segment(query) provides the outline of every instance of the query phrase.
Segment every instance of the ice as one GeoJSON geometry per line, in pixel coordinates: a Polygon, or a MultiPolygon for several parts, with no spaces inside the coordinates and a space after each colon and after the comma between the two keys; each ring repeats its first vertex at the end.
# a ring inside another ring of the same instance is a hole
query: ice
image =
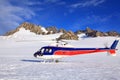
{"type": "MultiPolygon", "coordinates": [[[[28,31],[28,36],[21,33],[23,35],[21,36],[17,34],[17,37],[11,36],[13,37],[7,38],[3,36],[0,36],[0,80],[119,80],[120,72],[120,54],[119,56],[120,50],[120,42],[117,47],[118,48],[117,55],[116,57],[108,56],[107,57],[107,53],[92,54],[80,55],[70,57],[62,58],[59,63],[41,63],[41,60],[33,57],[33,54],[43,46],[50,45],[51,43],[55,43],[54,39],[58,37],[61,34],[57,33],[59,34],[43,35],[45,36],[39,35],[35,35],[30,33],[31,36],[29,36],[29,32],[28,31]]],[[[104,43],[105,44],[106,42],[109,47],[112,43],[116,38],[117,37],[98,37],[94,38],[80,37],[83,36],[84,35],[80,35],[79,41],[70,40],[66,41],[71,45],[72,45],[76,47],[105,47],[104,43]]]]}

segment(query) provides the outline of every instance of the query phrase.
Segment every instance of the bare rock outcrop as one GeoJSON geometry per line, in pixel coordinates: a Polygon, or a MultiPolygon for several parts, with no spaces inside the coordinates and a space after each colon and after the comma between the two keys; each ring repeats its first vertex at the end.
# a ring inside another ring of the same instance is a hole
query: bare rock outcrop
{"type": "Polygon", "coordinates": [[[118,32],[112,31],[106,32],[102,32],[95,30],[93,30],[87,27],[86,30],[86,32],[85,32],[88,37],[96,37],[101,36],[99,37],[106,36],[120,36],[120,34],[118,32]]]}
{"type": "Polygon", "coordinates": [[[72,31],[69,31],[65,33],[58,38],[58,40],[64,39],[67,40],[78,40],[78,36],[73,33],[72,31]]]}
{"type": "Polygon", "coordinates": [[[57,32],[61,33],[59,32],[63,33],[67,33],[68,32],[64,29],[61,29],[57,32]]]}
{"type": "Polygon", "coordinates": [[[114,31],[110,31],[106,33],[110,36],[120,36],[120,34],[114,31]]]}
{"type": "Polygon", "coordinates": [[[99,37],[105,36],[105,33],[95,30],[93,30],[88,27],[86,28],[86,32],[85,32],[88,37],[96,37],[101,36],[99,37]]]}
{"type": "Polygon", "coordinates": [[[20,30],[17,29],[15,30],[13,30],[8,32],[3,36],[8,36],[13,34],[17,32],[18,31],[20,30]]]}
{"type": "Polygon", "coordinates": [[[74,33],[78,35],[79,34],[85,33],[85,30],[78,30],[74,33]]]}
{"type": "Polygon", "coordinates": [[[57,28],[54,26],[50,26],[52,27],[47,27],[46,29],[48,32],[48,34],[53,34],[58,32],[57,28]]]}

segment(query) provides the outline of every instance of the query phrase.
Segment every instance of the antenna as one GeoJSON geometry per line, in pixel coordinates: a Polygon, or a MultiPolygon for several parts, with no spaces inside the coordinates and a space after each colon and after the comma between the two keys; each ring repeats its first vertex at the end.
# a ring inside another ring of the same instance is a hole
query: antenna
{"type": "Polygon", "coordinates": [[[106,43],[108,42],[104,43],[105,48],[108,48],[108,43],[106,43]]]}

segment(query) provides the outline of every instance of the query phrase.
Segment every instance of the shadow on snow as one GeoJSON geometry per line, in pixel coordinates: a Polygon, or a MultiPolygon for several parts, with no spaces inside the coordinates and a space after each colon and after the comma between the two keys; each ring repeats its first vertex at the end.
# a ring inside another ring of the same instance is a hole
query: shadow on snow
{"type": "Polygon", "coordinates": [[[20,61],[27,62],[42,62],[42,60],[30,60],[24,59],[20,61]]]}
{"type": "Polygon", "coordinates": [[[23,59],[20,61],[27,62],[40,62],[40,63],[44,62],[47,63],[45,62],[49,63],[53,63],[51,62],[55,63],[62,62],[68,62],[66,61],[59,61],[55,62],[57,61],[53,61],[49,60],[51,61],[47,60],[49,61],[39,60],[33,60],[27,59],[23,59]]]}

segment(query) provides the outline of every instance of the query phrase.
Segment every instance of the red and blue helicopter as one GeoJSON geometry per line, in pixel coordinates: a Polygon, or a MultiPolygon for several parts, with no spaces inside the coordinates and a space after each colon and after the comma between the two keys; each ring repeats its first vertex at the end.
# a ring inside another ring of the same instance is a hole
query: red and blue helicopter
{"type": "Polygon", "coordinates": [[[35,57],[47,60],[52,60],[50,59],[54,60],[60,58],[71,56],[85,54],[90,54],[94,53],[107,52],[112,55],[115,56],[116,54],[116,49],[117,51],[116,47],[119,41],[120,40],[115,40],[110,47],[100,48],[80,48],[66,47],[52,46],[45,46],[43,47],[38,51],[34,53],[34,57],[35,57]]]}

